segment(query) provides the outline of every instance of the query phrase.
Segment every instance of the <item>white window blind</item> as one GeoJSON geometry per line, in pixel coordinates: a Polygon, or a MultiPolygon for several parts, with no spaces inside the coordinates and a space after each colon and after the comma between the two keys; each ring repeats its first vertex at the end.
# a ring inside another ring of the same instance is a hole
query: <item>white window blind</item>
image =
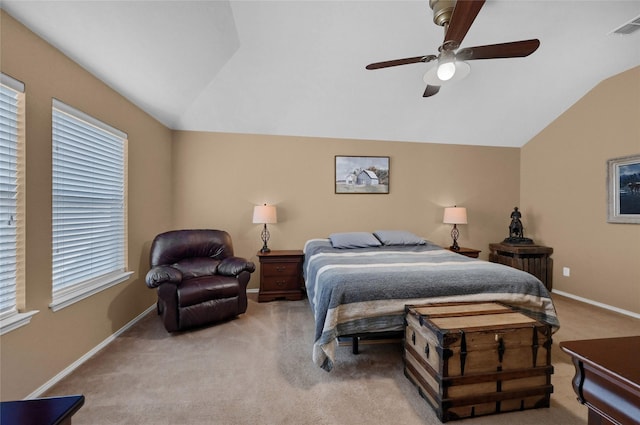
{"type": "Polygon", "coordinates": [[[19,313],[24,306],[25,208],[25,178],[24,171],[25,167],[24,154],[25,130],[24,84],[4,74],[0,74],[0,335],[26,323],[34,313],[19,313]]]}
{"type": "Polygon", "coordinates": [[[52,111],[53,123],[52,181],[53,189],[53,301],[51,306],[54,311],[121,281],[125,280],[130,273],[126,273],[126,151],[127,135],[65,104],[54,99],[52,111]]]}

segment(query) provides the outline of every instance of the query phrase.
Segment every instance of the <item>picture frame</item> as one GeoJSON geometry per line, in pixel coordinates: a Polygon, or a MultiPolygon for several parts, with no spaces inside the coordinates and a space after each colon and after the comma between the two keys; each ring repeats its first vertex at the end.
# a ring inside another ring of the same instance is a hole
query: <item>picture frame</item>
{"type": "Polygon", "coordinates": [[[607,191],[608,195],[607,216],[607,221],[611,223],[625,223],[640,224],[640,154],[611,159],[607,161],[607,191]]]}
{"type": "Polygon", "coordinates": [[[390,163],[390,157],[386,156],[359,156],[335,155],[335,194],[389,194],[390,163]]]}

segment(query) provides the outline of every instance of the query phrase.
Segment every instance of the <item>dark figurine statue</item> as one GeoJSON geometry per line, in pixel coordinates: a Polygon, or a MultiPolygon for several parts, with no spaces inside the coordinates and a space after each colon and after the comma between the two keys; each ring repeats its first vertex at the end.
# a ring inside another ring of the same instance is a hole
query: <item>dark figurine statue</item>
{"type": "Polygon", "coordinates": [[[529,238],[524,237],[523,225],[521,219],[522,215],[516,206],[511,214],[511,222],[509,226],[509,237],[504,239],[503,243],[518,244],[533,244],[533,240],[529,238]]]}
{"type": "Polygon", "coordinates": [[[509,237],[518,238],[523,237],[523,227],[522,223],[520,219],[522,215],[521,214],[518,209],[516,206],[511,214],[511,222],[509,226],[509,237]]]}

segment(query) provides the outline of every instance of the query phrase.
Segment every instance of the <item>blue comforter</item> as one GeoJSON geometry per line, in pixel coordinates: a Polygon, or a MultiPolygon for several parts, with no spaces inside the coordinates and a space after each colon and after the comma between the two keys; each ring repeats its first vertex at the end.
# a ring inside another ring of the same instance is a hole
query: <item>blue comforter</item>
{"type": "Polygon", "coordinates": [[[408,304],[420,304],[442,302],[499,301],[557,330],[559,323],[550,295],[543,284],[531,274],[503,265],[465,257],[428,242],[424,245],[394,246],[348,249],[334,249],[328,239],[314,239],[308,241],[304,246],[305,260],[303,269],[308,297],[315,319],[315,339],[313,353],[313,362],[329,372],[333,367],[338,336],[387,331],[402,331],[404,324],[404,306],[408,304]]]}

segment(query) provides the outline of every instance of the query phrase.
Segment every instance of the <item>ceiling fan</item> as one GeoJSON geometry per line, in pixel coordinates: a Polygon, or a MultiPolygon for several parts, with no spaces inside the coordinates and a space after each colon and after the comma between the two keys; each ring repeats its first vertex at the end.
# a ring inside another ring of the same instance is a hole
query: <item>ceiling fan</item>
{"type": "Polygon", "coordinates": [[[436,24],[444,27],[445,33],[443,44],[438,48],[439,54],[420,56],[374,63],[367,65],[366,69],[372,70],[414,63],[437,61],[438,65],[426,73],[424,78],[427,86],[422,97],[432,96],[438,93],[442,84],[455,78],[461,78],[468,73],[470,68],[464,61],[472,60],[521,57],[525,57],[536,51],[540,44],[539,39],[534,39],[458,49],[468,31],[486,0],[429,0],[429,4],[433,11],[433,19],[436,24]]]}

